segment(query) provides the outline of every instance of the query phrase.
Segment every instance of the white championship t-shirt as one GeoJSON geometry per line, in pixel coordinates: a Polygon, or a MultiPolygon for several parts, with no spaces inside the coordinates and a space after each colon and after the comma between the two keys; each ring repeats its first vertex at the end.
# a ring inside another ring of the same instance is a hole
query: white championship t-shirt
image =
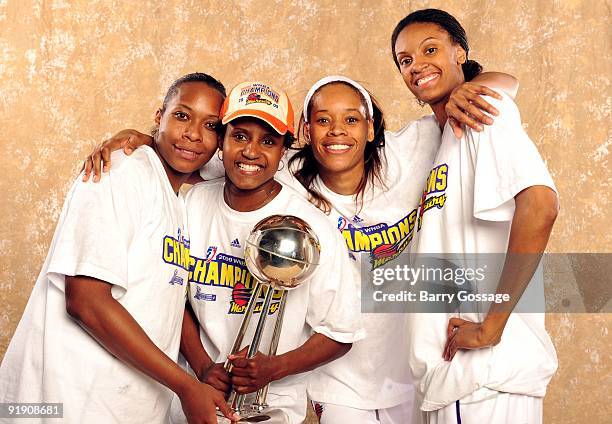
{"type": "MultiPolygon", "coordinates": [[[[466,129],[464,138],[458,141],[447,123],[444,130],[441,144],[425,188],[425,193],[420,209],[422,220],[418,236],[418,252],[424,254],[448,253],[463,254],[505,253],[514,211],[514,196],[526,188],[541,185],[556,190],[552,180],[536,148],[522,128],[519,112],[515,103],[505,94],[503,100],[486,99],[501,112],[492,126],[486,126],[481,133],[466,129]]],[[[450,317],[458,316],[471,321],[482,321],[486,315],[485,311],[462,314],[430,313],[413,314],[410,318],[410,338],[411,354],[407,359],[414,373],[417,390],[423,401],[421,409],[425,411],[437,410],[460,399],[464,403],[476,401],[503,392],[542,397],[557,366],[555,350],[545,329],[543,313],[512,313],[500,342],[497,346],[469,351],[459,351],[451,362],[444,361],[441,356],[446,340],[446,328],[450,317]]],[[[543,312],[543,288],[540,281],[532,281],[521,299],[541,299],[543,312]]]]}
{"type": "Polygon", "coordinates": [[[35,285],[24,313],[0,367],[0,402],[40,402],[63,403],[64,423],[166,423],[172,394],[170,390],[117,359],[107,351],[67,314],[64,291],[65,276],[84,275],[106,281],[113,285],[112,294],[140,325],[155,344],[169,357],[176,361],[178,355],[189,263],[189,241],[184,229],[184,201],[174,193],[161,162],[152,149],[144,146],[127,158],[122,152],[113,153],[113,168],[98,184],[83,183],[80,176],[68,193],[46,261],[35,285]]]}
{"type": "MultiPolygon", "coordinates": [[[[311,278],[304,285],[289,291],[277,355],[298,348],[315,332],[344,343],[353,343],[364,337],[361,323],[357,293],[353,290],[352,269],[342,239],[320,211],[289,187],[285,186],[275,198],[260,209],[250,212],[239,212],[231,209],[223,199],[223,179],[195,185],[186,196],[191,242],[192,270],[190,275],[189,298],[200,324],[202,341],[209,356],[217,363],[225,362],[241,323],[254,281],[244,262],[244,243],[255,225],[261,220],[275,214],[294,215],[306,221],[319,238],[321,251],[320,262],[311,278]]],[[[302,423],[306,413],[306,373],[285,377],[271,384],[268,399],[269,405],[282,409],[289,415],[291,423],[302,423]]],[[[279,305],[280,293],[276,293],[273,298],[260,351],[267,352],[279,305]]],[[[251,321],[251,329],[246,335],[244,345],[250,343],[252,331],[261,312],[257,312],[251,321]]]]}

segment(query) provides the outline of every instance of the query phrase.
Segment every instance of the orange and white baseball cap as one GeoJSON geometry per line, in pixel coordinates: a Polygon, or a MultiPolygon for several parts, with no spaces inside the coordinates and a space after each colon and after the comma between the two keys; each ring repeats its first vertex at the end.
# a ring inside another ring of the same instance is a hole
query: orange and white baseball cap
{"type": "Polygon", "coordinates": [[[234,87],[226,98],[221,109],[220,114],[222,121],[224,125],[233,120],[242,117],[252,117],[260,119],[264,121],[280,134],[283,135],[288,132],[294,135],[294,115],[293,108],[289,99],[285,92],[277,89],[265,83],[259,82],[244,82],[234,87]]]}

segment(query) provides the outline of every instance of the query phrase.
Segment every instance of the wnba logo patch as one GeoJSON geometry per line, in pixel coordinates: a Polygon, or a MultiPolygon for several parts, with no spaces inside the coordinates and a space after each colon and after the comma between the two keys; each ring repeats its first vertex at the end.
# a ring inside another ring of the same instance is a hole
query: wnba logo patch
{"type": "Polygon", "coordinates": [[[349,221],[345,218],[341,216],[338,219],[338,225],[337,223],[338,230],[342,231],[343,230],[346,228],[349,223],[349,221]]]}
{"type": "Polygon", "coordinates": [[[206,253],[205,260],[208,264],[209,263],[213,260],[215,256],[217,251],[217,247],[215,246],[209,246],[206,253]]]}

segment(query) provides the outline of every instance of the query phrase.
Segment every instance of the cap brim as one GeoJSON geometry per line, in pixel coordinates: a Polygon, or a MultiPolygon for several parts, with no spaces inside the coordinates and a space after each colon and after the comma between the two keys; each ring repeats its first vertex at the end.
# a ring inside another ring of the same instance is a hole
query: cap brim
{"type": "Polygon", "coordinates": [[[243,117],[253,117],[262,120],[268,124],[277,132],[281,135],[283,135],[289,132],[293,135],[293,130],[294,129],[290,128],[277,118],[265,112],[259,110],[253,109],[241,109],[223,117],[222,122],[224,125],[238,118],[243,117]]]}

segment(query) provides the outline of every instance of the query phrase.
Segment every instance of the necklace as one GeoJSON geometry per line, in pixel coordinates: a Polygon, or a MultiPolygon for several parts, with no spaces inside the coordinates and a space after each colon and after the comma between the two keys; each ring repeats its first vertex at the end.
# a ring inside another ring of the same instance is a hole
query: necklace
{"type": "Polygon", "coordinates": [[[232,209],[243,212],[259,210],[266,205],[280,193],[282,186],[281,184],[274,180],[273,181],[269,188],[266,188],[264,193],[257,191],[259,187],[252,190],[241,190],[237,193],[232,191],[231,184],[225,184],[224,189],[224,200],[232,209]],[[253,205],[249,203],[253,201],[253,205]]]}

